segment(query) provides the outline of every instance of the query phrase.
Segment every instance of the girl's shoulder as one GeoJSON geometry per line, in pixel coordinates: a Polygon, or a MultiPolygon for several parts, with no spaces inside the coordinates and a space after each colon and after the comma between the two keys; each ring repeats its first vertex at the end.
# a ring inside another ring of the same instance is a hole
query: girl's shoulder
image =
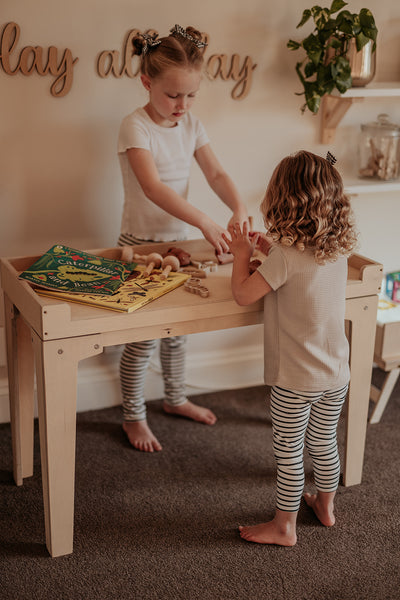
{"type": "Polygon", "coordinates": [[[151,122],[151,121],[143,107],[139,107],[127,115],[122,119],[122,123],[142,122],[145,123],[151,122]]]}

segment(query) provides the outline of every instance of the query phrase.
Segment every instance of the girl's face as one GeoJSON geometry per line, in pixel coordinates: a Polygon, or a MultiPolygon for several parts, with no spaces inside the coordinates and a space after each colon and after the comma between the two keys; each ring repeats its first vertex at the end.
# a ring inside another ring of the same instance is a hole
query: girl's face
{"type": "Polygon", "coordinates": [[[149,115],[156,124],[165,127],[174,127],[190,109],[193,103],[199,88],[201,79],[201,71],[196,69],[180,68],[171,68],[161,75],[155,78],[151,78],[145,75],[141,75],[141,80],[145,88],[149,93],[149,102],[146,108],[149,115]]]}

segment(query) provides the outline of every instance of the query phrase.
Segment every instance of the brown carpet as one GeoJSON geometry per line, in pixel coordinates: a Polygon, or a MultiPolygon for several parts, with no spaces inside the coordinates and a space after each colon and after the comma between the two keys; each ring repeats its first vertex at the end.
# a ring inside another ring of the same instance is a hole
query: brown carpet
{"type": "MultiPolygon", "coordinates": [[[[10,425],[0,425],[0,598],[16,600],[34,599],[63,600],[87,599],[182,600],[392,600],[400,598],[400,468],[400,388],[398,384],[380,423],[368,427],[363,480],[361,486],[339,487],[336,505],[337,525],[329,529],[320,525],[308,508],[303,503],[298,518],[298,544],[293,548],[248,544],[238,536],[237,525],[259,522],[273,516],[275,467],[271,449],[271,425],[266,403],[266,389],[262,387],[208,394],[194,399],[216,411],[219,421],[213,428],[165,415],[159,401],[149,405],[149,421],[164,447],[162,452],[150,455],[137,452],[129,446],[121,430],[119,407],[78,414],[74,554],[51,560],[44,545],[44,529],[37,422],[35,436],[35,474],[20,487],[13,484],[10,425]]],[[[339,425],[339,438],[342,456],[345,425],[344,414],[339,425]]],[[[307,488],[311,481],[310,462],[306,457],[307,488]]],[[[377,370],[373,376],[379,381],[383,374],[377,370]]]]}

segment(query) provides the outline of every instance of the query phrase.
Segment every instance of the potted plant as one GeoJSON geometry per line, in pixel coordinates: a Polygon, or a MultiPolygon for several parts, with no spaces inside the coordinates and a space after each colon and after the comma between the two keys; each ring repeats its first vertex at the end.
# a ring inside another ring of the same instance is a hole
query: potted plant
{"type": "Polygon", "coordinates": [[[296,64],[296,71],[305,91],[296,95],[305,95],[305,103],[302,107],[302,113],[307,107],[312,113],[317,113],[323,96],[332,92],[335,87],[342,94],[352,86],[352,78],[349,52],[351,45],[355,44],[357,53],[370,46],[371,54],[376,50],[377,29],[373,15],[369,9],[362,8],[359,13],[352,13],[346,9],[342,10],[348,4],[343,0],[333,0],[330,8],[323,8],[318,5],[304,11],[297,28],[301,27],[312,18],[315,26],[314,31],[300,42],[289,40],[286,46],[292,50],[305,49],[306,57],[296,64]]]}

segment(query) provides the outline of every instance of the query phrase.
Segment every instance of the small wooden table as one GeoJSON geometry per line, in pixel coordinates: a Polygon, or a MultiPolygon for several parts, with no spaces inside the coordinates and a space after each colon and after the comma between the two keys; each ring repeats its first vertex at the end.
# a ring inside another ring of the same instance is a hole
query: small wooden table
{"type": "MultiPolygon", "coordinates": [[[[17,276],[39,257],[1,259],[2,286],[5,298],[6,331],[13,449],[13,471],[16,484],[21,486],[24,478],[33,475],[33,435],[34,363],[36,369],[46,540],[48,551],[54,557],[71,553],[73,548],[77,370],[79,361],[102,352],[104,347],[136,341],[258,324],[263,321],[263,300],[245,308],[238,306],[232,298],[230,286],[231,265],[222,265],[205,280],[210,292],[209,298],[203,298],[179,288],[133,313],[120,313],[38,296],[26,281],[17,276]]],[[[382,265],[355,254],[349,260],[348,282],[346,294],[346,319],[350,321],[351,375],[348,403],[344,484],[353,485],[361,482],[369,399],[378,297],[382,276],[382,265]]],[[[192,254],[192,259],[211,260],[215,258],[213,250],[205,240],[191,240],[178,244],[192,254]]],[[[140,246],[140,253],[166,250],[170,244],[140,246]]],[[[112,258],[120,258],[120,248],[91,251],[112,258]]]]}

